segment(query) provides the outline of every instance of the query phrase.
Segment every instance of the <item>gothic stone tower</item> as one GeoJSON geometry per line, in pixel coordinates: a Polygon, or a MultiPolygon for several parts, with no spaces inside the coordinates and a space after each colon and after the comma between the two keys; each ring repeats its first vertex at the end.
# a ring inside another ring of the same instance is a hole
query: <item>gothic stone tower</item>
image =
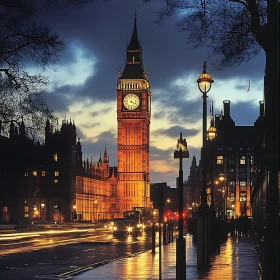
{"type": "Polygon", "coordinates": [[[136,15],[135,17],[133,33],[129,44],[126,51],[126,63],[123,72],[119,74],[117,89],[117,110],[118,132],[118,145],[117,149],[118,167],[120,205],[120,213],[133,208],[131,207],[148,207],[150,203],[149,149],[150,126],[151,110],[151,94],[148,76],[144,70],[142,60],[142,50],[138,39],[136,21],[136,15]]]}

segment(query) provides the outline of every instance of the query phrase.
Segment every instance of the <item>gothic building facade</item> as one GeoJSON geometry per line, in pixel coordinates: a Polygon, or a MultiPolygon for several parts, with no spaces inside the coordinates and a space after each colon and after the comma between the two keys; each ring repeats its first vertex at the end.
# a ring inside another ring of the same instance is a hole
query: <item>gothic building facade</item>
{"type": "Polygon", "coordinates": [[[17,222],[27,219],[37,219],[62,222],[77,219],[92,221],[120,216],[117,205],[117,167],[109,167],[109,159],[106,148],[102,157],[96,162],[82,158],[82,147],[80,141],[76,141],[76,128],[74,123],[63,121],[61,129],[53,132],[49,121],[47,121],[45,129],[45,143],[41,144],[28,137],[22,121],[18,131],[12,121],[10,128],[9,137],[1,136],[1,150],[1,159],[0,183],[1,187],[0,210],[1,208],[0,222],[17,222]]]}

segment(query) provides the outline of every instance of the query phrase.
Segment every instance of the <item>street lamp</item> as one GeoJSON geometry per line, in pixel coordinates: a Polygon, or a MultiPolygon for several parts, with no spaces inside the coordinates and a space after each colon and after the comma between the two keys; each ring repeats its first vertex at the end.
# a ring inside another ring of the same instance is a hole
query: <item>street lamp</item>
{"type": "MultiPolygon", "coordinates": [[[[201,200],[201,204],[207,204],[207,178],[206,169],[205,154],[204,150],[206,146],[207,134],[206,127],[206,123],[207,115],[206,117],[207,107],[207,93],[211,90],[211,86],[214,81],[212,78],[206,71],[207,66],[206,65],[206,61],[204,61],[202,74],[200,75],[197,81],[199,90],[201,91],[203,100],[203,118],[202,145],[202,151],[201,155],[202,167],[202,189],[201,200]]],[[[214,135],[211,132],[210,135],[214,135]]]]}
{"type": "Polygon", "coordinates": [[[170,198],[167,198],[166,203],[166,210],[165,208],[166,212],[165,218],[166,220],[170,219],[169,211],[170,211],[169,205],[171,201],[170,198]]]}
{"type": "Polygon", "coordinates": [[[234,219],[234,209],[235,205],[233,204],[231,205],[232,211],[232,216],[234,219]]]}
{"type": "Polygon", "coordinates": [[[73,208],[73,210],[72,217],[74,223],[77,218],[77,214],[76,209],[77,207],[74,203],[73,208]]]}
{"type": "Polygon", "coordinates": [[[210,145],[211,147],[210,151],[211,155],[210,154],[211,162],[210,178],[211,182],[211,207],[214,211],[214,188],[213,179],[213,175],[214,161],[213,163],[214,149],[212,148],[213,142],[217,135],[217,131],[215,127],[214,126],[214,121],[213,116],[211,116],[210,125],[207,132],[207,137],[210,141],[210,145]]]}
{"type": "MultiPolygon", "coordinates": [[[[224,199],[224,192],[225,192],[223,188],[223,185],[225,181],[226,180],[224,175],[222,174],[224,173],[220,173],[218,179],[219,179],[220,187],[220,197],[221,195],[220,199],[220,201],[222,196],[224,199]]],[[[222,205],[222,219],[224,219],[224,208],[225,206],[223,205],[224,203],[223,201],[222,205]]]]}
{"type": "Polygon", "coordinates": [[[43,219],[43,217],[42,217],[44,214],[45,209],[45,205],[43,201],[40,206],[41,206],[40,211],[41,209],[40,218],[42,221],[43,219]]]}
{"type": "Polygon", "coordinates": [[[189,152],[187,149],[187,144],[186,139],[182,139],[182,133],[181,131],[180,136],[180,137],[177,142],[177,150],[174,151],[174,159],[179,158],[179,175],[178,198],[178,206],[179,218],[179,222],[178,226],[179,234],[178,238],[176,240],[176,280],[185,279],[186,279],[186,242],[184,237],[183,239],[183,178],[182,159],[185,158],[189,158],[189,152]]]}
{"type": "Polygon", "coordinates": [[[94,200],[95,210],[95,218],[98,224],[97,211],[97,203],[98,203],[97,199],[94,200]]]}
{"type": "Polygon", "coordinates": [[[203,119],[202,138],[201,161],[202,175],[201,198],[201,203],[200,208],[198,214],[199,214],[197,226],[198,236],[197,266],[200,268],[207,267],[209,266],[209,247],[208,224],[209,222],[207,218],[208,211],[207,196],[207,184],[206,157],[205,152],[207,137],[206,119],[207,119],[206,113],[207,111],[207,94],[210,90],[211,86],[214,81],[210,75],[206,71],[206,61],[204,61],[203,67],[203,71],[198,78],[197,82],[199,90],[202,94],[203,104],[203,119]]]}

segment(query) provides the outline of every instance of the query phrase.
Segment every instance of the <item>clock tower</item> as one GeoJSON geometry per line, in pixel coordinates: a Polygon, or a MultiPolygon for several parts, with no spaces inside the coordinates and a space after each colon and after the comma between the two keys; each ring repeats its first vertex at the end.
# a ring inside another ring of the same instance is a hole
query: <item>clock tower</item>
{"type": "Polygon", "coordinates": [[[124,70],[119,73],[117,88],[117,110],[118,132],[118,143],[117,150],[119,189],[118,195],[120,196],[120,211],[121,213],[134,207],[150,207],[150,185],[149,162],[150,126],[151,110],[151,93],[149,79],[143,68],[142,57],[142,50],[138,38],[136,20],[135,15],[133,33],[129,44],[126,50],[126,62],[124,70]]]}

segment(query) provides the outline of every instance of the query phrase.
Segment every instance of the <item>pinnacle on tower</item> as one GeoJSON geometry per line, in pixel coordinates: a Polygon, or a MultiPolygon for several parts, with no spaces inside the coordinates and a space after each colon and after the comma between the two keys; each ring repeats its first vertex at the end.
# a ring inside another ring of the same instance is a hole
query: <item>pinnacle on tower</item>
{"type": "Polygon", "coordinates": [[[137,16],[135,11],[134,20],[134,27],[132,36],[129,44],[127,48],[127,50],[141,50],[141,48],[138,37],[137,30],[137,26],[136,21],[137,23],[137,16]]]}

